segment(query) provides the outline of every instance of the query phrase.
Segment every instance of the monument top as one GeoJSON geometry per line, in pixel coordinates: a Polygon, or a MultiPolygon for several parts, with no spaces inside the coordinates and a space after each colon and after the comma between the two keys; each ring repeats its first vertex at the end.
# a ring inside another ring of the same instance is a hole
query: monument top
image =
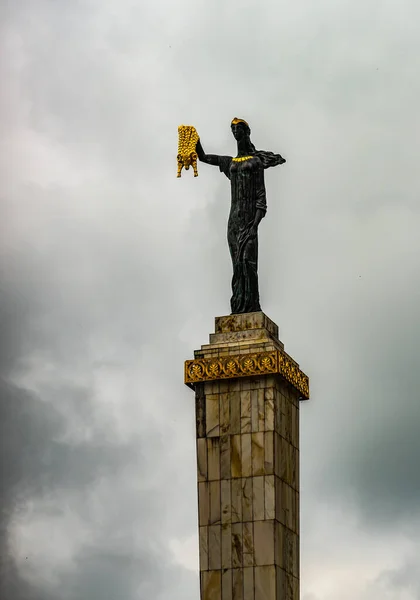
{"type": "Polygon", "coordinates": [[[194,171],[194,176],[198,176],[197,159],[206,164],[218,167],[220,172],[225,175],[230,182],[231,192],[231,208],[228,222],[227,235],[233,270],[231,306],[231,313],[234,317],[239,314],[261,312],[258,279],[258,228],[267,211],[266,191],[264,179],[265,169],[285,164],[286,160],[279,154],[268,151],[256,149],[250,138],[251,132],[250,126],[245,120],[235,117],[231,123],[231,131],[237,145],[236,156],[206,154],[197,131],[192,125],[182,125],[178,127],[179,139],[177,160],[178,164],[177,177],[181,176],[182,168],[188,169],[192,164],[194,171]]]}
{"type": "Polygon", "coordinates": [[[201,349],[194,352],[194,360],[185,360],[185,384],[192,388],[199,383],[247,377],[270,375],[281,375],[294,389],[299,395],[299,400],[309,399],[309,379],[300,369],[298,364],[284,350],[284,345],[278,338],[278,326],[261,311],[250,313],[245,313],[216,317],[215,322],[215,333],[210,335],[210,344],[201,345],[201,349]]]}
{"type": "Polygon", "coordinates": [[[262,312],[235,314],[225,316],[215,317],[215,333],[221,333],[236,332],[255,329],[266,329],[271,335],[277,339],[279,335],[278,326],[262,312]]]}

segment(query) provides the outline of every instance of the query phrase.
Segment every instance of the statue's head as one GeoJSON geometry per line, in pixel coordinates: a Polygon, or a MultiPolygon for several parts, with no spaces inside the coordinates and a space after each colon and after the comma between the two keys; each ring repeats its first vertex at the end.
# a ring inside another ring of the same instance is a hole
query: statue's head
{"type": "Polygon", "coordinates": [[[231,121],[231,126],[232,132],[236,140],[239,141],[245,137],[249,137],[251,132],[250,128],[248,124],[245,120],[236,117],[231,121]]]}

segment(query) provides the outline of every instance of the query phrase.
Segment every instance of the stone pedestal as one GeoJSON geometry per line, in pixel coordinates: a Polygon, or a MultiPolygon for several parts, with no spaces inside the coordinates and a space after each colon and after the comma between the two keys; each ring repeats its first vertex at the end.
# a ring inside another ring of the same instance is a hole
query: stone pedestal
{"type": "Polygon", "coordinates": [[[293,359],[285,353],[283,344],[278,340],[278,328],[263,312],[217,317],[215,334],[210,334],[210,343],[194,353],[196,358],[185,362],[185,383],[195,390],[196,410],[200,574],[201,600],[299,600],[299,401],[309,398],[309,382],[293,359]]]}

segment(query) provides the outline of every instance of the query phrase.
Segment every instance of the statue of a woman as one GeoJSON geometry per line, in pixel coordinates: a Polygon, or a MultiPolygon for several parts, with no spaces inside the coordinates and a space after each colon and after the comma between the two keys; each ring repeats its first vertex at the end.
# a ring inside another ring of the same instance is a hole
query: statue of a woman
{"type": "Polygon", "coordinates": [[[228,225],[228,242],[233,265],[231,309],[232,314],[244,313],[261,311],[259,296],[257,267],[258,257],[258,226],[267,209],[264,179],[264,169],[282,164],[286,162],[282,156],[269,152],[256,150],[250,139],[250,128],[247,122],[241,119],[235,118],[231,124],[232,132],[237,142],[238,153],[236,157],[214,155],[205,153],[199,139],[196,148],[199,160],[205,163],[218,166],[231,182],[231,207],[228,225]]]}

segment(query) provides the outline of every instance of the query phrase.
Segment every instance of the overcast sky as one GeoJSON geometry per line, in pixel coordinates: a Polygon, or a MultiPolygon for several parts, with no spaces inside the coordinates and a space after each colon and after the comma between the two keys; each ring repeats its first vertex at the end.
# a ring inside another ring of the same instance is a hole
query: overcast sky
{"type": "Polygon", "coordinates": [[[297,0],[194,0],[1,0],[0,161],[1,239],[1,387],[2,523],[2,596],[14,600],[191,600],[199,599],[194,414],[194,394],[183,385],[183,364],[214,330],[214,316],[229,314],[231,267],[226,238],[230,193],[228,180],[215,169],[200,163],[198,179],[189,171],[176,180],[177,125],[194,124],[208,153],[235,153],[229,122],[235,115],[249,121],[255,147],[283,154],[288,163],[266,172],[268,212],[260,227],[260,290],[263,311],[279,325],[281,341],[311,379],[311,400],[301,405],[301,600],[418,600],[420,596],[420,267],[419,141],[420,137],[420,4],[415,0],[297,0]]]}

